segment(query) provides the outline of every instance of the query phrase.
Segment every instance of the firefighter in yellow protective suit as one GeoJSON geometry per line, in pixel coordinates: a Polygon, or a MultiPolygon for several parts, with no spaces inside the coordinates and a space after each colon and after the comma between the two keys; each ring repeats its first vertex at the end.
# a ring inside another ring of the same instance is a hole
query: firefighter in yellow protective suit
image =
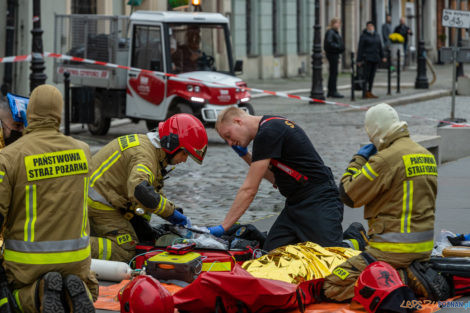
{"type": "Polygon", "coordinates": [[[93,258],[129,262],[135,255],[135,247],[137,242],[155,242],[155,237],[149,224],[151,213],[156,214],[174,224],[185,226],[189,221],[161,192],[167,165],[185,162],[189,154],[198,164],[202,163],[207,147],[208,139],[204,126],[197,118],[189,114],[177,114],[160,123],[157,131],[146,134],[133,134],[120,137],[112,141],[92,157],[93,173],[91,177],[88,202],[90,223],[92,231],[91,245],[93,258]]]}
{"type": "MultiPolygon", "coordinates": [[[[387,262],[397,269],[404,269],[400,272],[405,284],[409,285],[417,295],[428,297],[431,289],[427,281],[432,273],[419,262],[429,259],[433,246],[435,207],[437,188],[437,165],[434,157],[430,152],[410,138],[406,123],[399,120],[397,112],[388,104],[382,103],[370,108],[365,116],[365,129],[372,143],[361,148],[351,161],[341,180],[340,192],[343,202],[350,207],[364,207],[364,218],[368,221],[370,241],[364,253],[349,259],[326,277],[322,292],[327,299],[342,301],[350,299],[354,296],[354,285],[358,277],[368,264],[376,260],[387,262]]],[[[443,283],[439,276],[437,281],[443,283]]],[[[443,286],[433,286],[438,289],[443,286]]]]}
{"type": "Polygon", "coordinates": [[[98,293],[98,282],[90,270],[90,248],[86,201],[89,178],[90,151],[87,144],[64,135],[59,132],[63,103],[61,94],[55,87],[48,85],[41,85],[32,92],[27,111],[28,126],[24,132],[24,136],[0,151],[0,225],[5,221],[4,231],[5,241],[3,255],[3,263],[7,278],[21,312],[44,312],[63,313],[72,308],[73,312],[94,312],[92,300],[96,300],[98,293]]]}

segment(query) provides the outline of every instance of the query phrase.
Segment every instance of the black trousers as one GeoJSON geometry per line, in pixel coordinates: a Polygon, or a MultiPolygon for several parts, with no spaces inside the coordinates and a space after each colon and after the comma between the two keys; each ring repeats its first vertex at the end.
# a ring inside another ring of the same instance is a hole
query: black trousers
{"type": "Polygon", "coordinates": [[[364,64],[364,88],[371,93],[376,71],[378,66],[378,63],[365,61],[364,64]]]}
{"type": "Polygon", "coordinates": [[[337,92],[337,80],[338,70],[339,54],[326,54],[329,64],[329,69],[328,90],[328,95],[332,95],[337,92]]]}
{"type": "Polygon", "coordinates": [[[274,223],[269,232],[262,250],[270,251],[278,247],[308,241],[313,242],[325,247],[338,246],[347,246],[342,242],[343,238],[342,224],[343,216],[343,205],[339,198],[339,194],[333,181],[316,186],[310,195],[305,199],[296,203],[291,203],[287,200],[284,208],[274,223]]]}

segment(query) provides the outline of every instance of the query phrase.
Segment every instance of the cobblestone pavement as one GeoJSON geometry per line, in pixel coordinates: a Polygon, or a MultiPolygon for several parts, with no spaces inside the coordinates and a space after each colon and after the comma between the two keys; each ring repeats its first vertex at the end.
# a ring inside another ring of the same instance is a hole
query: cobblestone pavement
{"type": "MultiPolygon", "coordinates": [[[[194,224],[203,225],[215,225],[221,223],[246,175],[248,167],[219,137],[214,129],[208,129],[209,147],[202,167],[189,159],[187,163],[178,165],[165,183],[164,191],[168,198],[183,208],[194,224]]],[[[358,149],[361,143],[369,142],[363,127],[364,113],[330,105],[316,105],[273,97],[265,97],[252,100],[257,115],[276,114],[282,115],[294,121],[305,130],[326,164],[331,167],[337,183],[352,156],[358,149]]],[[[249,222],[281,210],[285,199],[268,182],[263,181],[255,199],[240,221],[249,222]]],[[[442,119],[450,116],[451,98],[446,97],[438,99],[395,107],[399,113],[410,114],[428,118],[442,119]]],[[[112,128],[106,137],[92,137],[85,131],[73,136],[86,141],[95,149],[117,136],[135,132],[146,132],[145,124],[141,122],[112,128]]],[[[437,122],[401,116],[408,122],[412,134],[435,135],[437,122]]],[[[455,116],[470,119],[470,97],[457,97],[455,116]]],[[[154,216],[154,223],[160,222],[158,218],[154,216]]],[[[353,210],[360,216],[360,211],[353,210]]],[[[345,220],[349,217],[345,212],[345,220]]],[[[351,220],[344,223],[349,224],[351,220]]]]}

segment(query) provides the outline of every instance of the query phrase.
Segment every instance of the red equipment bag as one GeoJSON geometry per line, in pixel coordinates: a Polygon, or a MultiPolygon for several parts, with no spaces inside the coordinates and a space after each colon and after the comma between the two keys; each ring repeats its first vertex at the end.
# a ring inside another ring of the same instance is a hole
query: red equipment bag
{"type": "Polygon", "coordinates": [[[186,287],[174,294],[173,298],[177,309],[181,311],[186,311],[194,313],[210,313],[215,312],[236,313],[251,312],[263,313],[275,311],[280,311],[298,308],[303,312],[305,305],[318,301],[321,287],[324,280],[320,279],[305,282],[298,286],[294,284],[273,280],[254,277],[236,264],[232,272],[206,272],[201,274],[196,280],[186,287]]]}
{"type": "Polygon", "coordinates": [[[230,253],[236,262],[240,265],[241,265],[246,261],[251,260],[255,258],[262,256],[260,255],[256,255],[255,257],[255,253],[253,248],[249,246],[248,245],[245,249],[229,250],[226,252],[230,253]]]}
{"type": "Polygon", "coordinates": [[[466,295],[470,294],[470,277],[452,276],[454,291],[454,295],[466,295]]]}
{"type": "Polygon", "coordinates": [[[137,269],[141,269],[145,264],[148,259],[152,257],[165,251],[164,249],[149,245],[143,245],[140,244],[136,245],[136,256],[131,265],[132,268],[137,269]]]}
{"type": "Polygon", "coordinates": [[[208,272],[221,271],[226,271],[231,272],[235,265],[235,260],[229,252],[231,251],[208,250],[204,250],[194,250],[201,255],[203,264],[202,265],[202,272],[210,271],[208,272]]]}

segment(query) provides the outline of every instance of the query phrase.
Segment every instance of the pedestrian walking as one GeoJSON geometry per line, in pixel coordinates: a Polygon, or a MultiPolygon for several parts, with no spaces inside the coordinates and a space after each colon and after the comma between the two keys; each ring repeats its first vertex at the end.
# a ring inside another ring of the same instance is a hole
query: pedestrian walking
{"type": "Polygon", "coordinates": [[[381,60],[385,63],[385,60],[380,37],[376,32],[374,23],[370,21],[366,23],[366,28],[361,34],[358,47],[357,60],[357,66],[363,67],[364,82],[363,87],[365,92],[364,98],[378,98],[372,92],[373,83],[378,65],[381,60]]]}
{"type": "Polygon", "coordinates": [[[403,47],[404,49],[405,60],[405,64],[407,64],[407,62],[409,55],[408,50],[409,46],[408,41],[409,43],[409,38],[412,34],[411,30],[405,23],[405,18],[401,16],[399,25],[395,27],[394,32],[402,35],[404,39],[403,47]]]}
{"type": "Polygon", "coordinates": [[[90,252],[90,229],[88,224],[86,198],[91,154],[87,144],[60,133],[59,129],[63,105],[62,96],[58,89],[50,85],[42,85],[33,89],[27,110],[27,126],[23,136],[0,151],[0,225],[4,225],[4,238],[3,263],[9,284],[12,288],[17,303],[22,312],[64,313],[69,312],[95,312],[92,300],[96,300],[98,295],[98,283],[94,275],[90,270],[91,259],[90,252]]]}
{"type": "Polygon", "coordinates": [[[329,27],[325,34],[324,43],[324,48],[329,64],[329,71],[328,90],[327,97],[339,98],[343,98],[344,96],[337,92],[337,85],[338,65],[340,56],[344,51],[345,49],[343,40],[339,32],[341,25],[341,19],[334,17],[336,18],[331,19],[329,27]]]}

